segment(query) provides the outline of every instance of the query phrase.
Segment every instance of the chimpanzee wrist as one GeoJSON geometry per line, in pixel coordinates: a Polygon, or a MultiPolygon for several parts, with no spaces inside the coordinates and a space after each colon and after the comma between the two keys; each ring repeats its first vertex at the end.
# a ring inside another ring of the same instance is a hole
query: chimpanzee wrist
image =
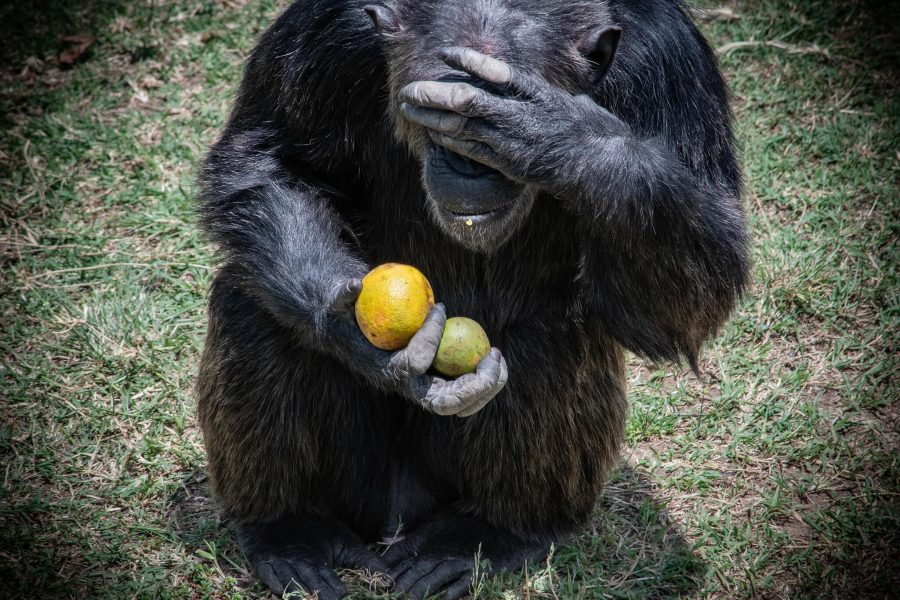
{"type": "Polygon", "coordinates": [[[634,138],[629,126],[610,112],[598,105],[587,94],[574,97],[571,110],[578,115],[573,125],[562,138],[565,147],[550,145],[542,151],[548,157],[546,175],[541,182],[544,188],[552,194],[573,201],[577,210],[577,202],[590,202],[609,175],[614,173],[611,168],[618,164],[626,150],[625,145],[634,138]]]}
{"type": "Polygon", "coordinates": [[[324,319],[322,328],[318,336],[318,346],[327,353],[339,360],[351,371],[361,377],[374,387],[383,391],[400,394],[417,401],[412,390],[408,389],[407,376],[392,363],[392,358],[397,354],[374,347],[362,333],[354,319],[352,312],[333,311],[324,319]]]}

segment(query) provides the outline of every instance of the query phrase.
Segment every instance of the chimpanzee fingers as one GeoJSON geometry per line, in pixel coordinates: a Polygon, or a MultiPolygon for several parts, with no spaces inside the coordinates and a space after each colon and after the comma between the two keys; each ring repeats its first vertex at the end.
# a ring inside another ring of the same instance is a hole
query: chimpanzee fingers
{"type": "Polygon", "coordinates": [[[431,365],[441,340],[446,319],[446,312],[443,303],[437,303],[432,307],[423,324],[410,341],[406,348],[401,351],[405,357],[405,365],[408,369],[408,375],[422,375],[431,365]]]}
{"type": "Polygon", "coordinates": [[[496,152],[489,146],[483,142],[472,140],[462,140],[428,130],[429,137],[437,144],[442,146],[458,154],[485,165],[494,168],[498,167],[498,157],[496,152]]]}
{"type": "Polygon", "coordinates": [[[290,578],[287,582],[282,582],[278,576],[273,564],[268,561],[258,564],[255,570],[257,576],[264,585],[274,594],[280,597],[283,593],[290,582],[290,578]]]}
{"type": "Polygon", "coordinates": [[[506,384],[508,380],[508,366],[504,358],[501,354],[500,364],[501,362],[501,370],[500,375],[498,381],[499,388],[502,389],[506,384]]]}
{"type": "Polygon", "coordinates": [[[428,575],[435,567],[433,563],[416,557],[403,562],[391,574],[393,581],[393,586],[392,591],[397,592],[408,593],[411,587],[422,578],[428,575]]]}
{"type": "Polygon", "coordinates": [[[478,52],[469,48],[455,46],[438,49],[438,56],[450,67],[464,72],[492,84],[503,87],[507,86],[511,80],[513,70],[508,64],[492,57],[478,52]]]}
{"type": "MultiPolygon", "coordinates": [[[[336,596],[336,598],[341,598],[346,595],[346,587],[331,567],[323,565],[318,570],[318,574],[323,582],[325,583],[336,596]]],[[[319,600],[325,600],[326,597],[320,591],[319,596],[319,600]]]]}
{"type": "Polygon", "coordinates": [[[428,559],[420,561],[421,567],[417,569],[410,569],[400,580],[395,583],[395,590],[406,592],[410,598],[421,599],[433,594],[437,594],[449,584],[455,586],[460,579],[467,579],[471,581],[473,566],[469,560],[451,559],[428,559]]]}
{"type": "Polygon", "coordinates": [[[444,594],[444,600],[458,600],[470,593],[472,586],[472,575],[467,573],[459,578],[456,582],[448,586],[444,594]]]}
{"type": "Polygon", "coordinates": [[[373,552],[361,544],[353,545],[343,547],[334,557],[334,566],[338,568],[343,568],[368,571],[370,574],[379,573],[387,573],[388,568],[384,561],[373,552]]]}
{"type": "Polygon", "coordinates": [[[447,47],[439,50],[438,55],[448,66],[460,70],[489,83],[525,96],[535,96],[539,91],[541,86],[539,80],[499,60],[469,48],[461,47],[447,47]]]}
{"type": "Polygon", "coordinates": [[[346,589],[344,585],[332,570],[326,566],[314,567],[304,562],[280,558],[275,558],[261,562],[256,570],[259,577],[276,596],[281,596],[285,593],[305,591],[311,594],[315,594],[321,600],[338,600],[346,595],[346,589]]]}
{"type": "Polygon", "coordinates": [[[474,415],[482,409],[492,400],[493,396],[485,394],[478,399],[466,408],[456,413],[456,416],[463,418],[474,415]]]}
{"type": "Polygon", "coordinates": [[[411,105],[456,112],[465,116],[480,116],[492,113],[499,99],[483,90],[466,83],[456,82],[418,81],[409,84],[402,88],[399,94],[399,100],[411,105]]]}
{"type": "Polygon", "coordinates": [[[457,113],[442,110],[434,109],[403,103],[400,108],[404,117],[413,122],[435,131],[452,136],[457,137],[462,134],[468,124],[469,118],[457,113]]]}
{"type": "Polygon", "coordinates": [[[447,381],[436,379],[426,399],[427,403],[433,412],[442,416],[455,415],[464,412],[472,414],[482,407],[501,390],[503,386],[500,382],[502,371],[502,356],[498,349],[492,349],[488,355],[481,362],[474,373],[464,375],[452,381],[447,381]],[[467,410],[480,404],[481,406],[472,412],[467,410]]]}
{"type": "Polygon", "coordinates": [[[358,297],[362,289],[362,282],[358,279],[354,278],[345,282],[338,284],[331,290],[329,299],[330,307],[333,312],[348,312],[351,308],[358,297]]]}
{"type": "Polygon", "coordinates": [[[454,139],[485,142],[491,137],[490,132],[494,129],[482,119],[468,117],[449,111],[414,106],[404,103],[401,107],[401,111],[408,120],[426,128],[431,132],[445,135],[454,139]]]}
{"type": "Polygon", "coordinates": [[[401,573],[406,568],[415,561],[415,557],[418,550],[419,546],[414,537],[409,536],[401,540],[390,545],[381,558],[388,570],[386,572],[395,580],[401,573]]]}
{"type": "Polygon", "coordinates": [[[485,394],[478,400],[474,402],[456,414],[457,417],[470,417],[486,406],[506,384],[506,380],[509,379],[509,372],[506,366],[506,360],[497,348],[492,348],[490,353],[500,357],[500,364],[499,373],[496,367],[496,363],[491,355],[486,356],[478,366],[484,376],[490,381],[496,381],[491,387],[490,392],[485,394]]]}

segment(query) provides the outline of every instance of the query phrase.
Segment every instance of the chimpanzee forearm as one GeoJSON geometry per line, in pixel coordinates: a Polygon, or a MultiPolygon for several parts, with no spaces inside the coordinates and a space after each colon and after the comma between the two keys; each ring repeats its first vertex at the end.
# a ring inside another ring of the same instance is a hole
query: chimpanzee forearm
{"type": "Polygon", "coordinates": [[[352,278],[361,278],[367,270],[365,265],[340,239],[342,224],[325,193],[314,186],[290,179],[279,157],[274,134],[265,130],[228,133],[213,147],[205,162],[201,176],[201,224],[240,276],[240,284],[246,293],[256,298],[281,323],[301,335],[322,335],[328,322],[332,290],[352,278]]]}
{"type": "Polygon", "coordinates": [[[724,183],[717,185],[700,182],[659,139],[639,140],[628,131],[620,136],[598,138],[593,146],[597,151],[572,163],[574,174],[560,179],[568,183],[560,195],[569,206],[587,219],[589,241],[585,261],[586,297],[607,329],[624,345],[639,354],[652,359],[676,359],[684,355],[693,365],[700,344],[724,322],[747,279],[746,233],[737,191],[724,183]]]}

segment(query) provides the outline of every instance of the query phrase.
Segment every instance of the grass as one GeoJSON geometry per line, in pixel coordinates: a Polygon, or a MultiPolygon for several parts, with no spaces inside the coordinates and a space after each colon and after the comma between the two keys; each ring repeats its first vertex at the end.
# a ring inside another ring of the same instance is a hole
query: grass
{"type": "MultiPolygon", "coordinates": [[[[897,39],[890,30],[900,15],[892,3],[740,0],[702,15],[703,28],[717,48],[732,86],[747,179],[746,203],[754,234],[754,286],[729,326],[704,354],[702,381],[687,373],[633,363],[630,373],[631,415],[623,460],[585,533],[526,574],[479,581],[479,598],[804,598],[891,597],[900,583],[896,548],[900,547],[900,414],[897,366],[899,308],[897,255],[900,167],[897,39]]],[[[213,0],[119,2],[51,0],[36,8],[25,1],[0,8],[12,35],[3,36],[0,104],[0,356],[0,593],[5,597],[264,598],[209,499],[191,389],[204,332],[204,304],[213,262],[190,213],[198,158],[220,130],[251,41],[279,9],[273,1],[213,0]],[[63,48],[56,36],[88,33],[98,38],[75,68],[63,69],[52,60],[63,48]]],[[[387,597],[374,582],[348,574],[356,598],[387,597]]]]}

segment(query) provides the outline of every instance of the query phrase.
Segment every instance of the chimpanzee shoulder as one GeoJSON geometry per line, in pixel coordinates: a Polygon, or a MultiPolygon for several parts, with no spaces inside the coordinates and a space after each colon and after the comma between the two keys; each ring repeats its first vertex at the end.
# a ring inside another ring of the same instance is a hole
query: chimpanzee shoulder
{"type": "Polygon", "coordinates": [[[694,22],[685,4],[677,0],[611,0],[610,9],[623,31],[615,62],[594,93],[597,101],[627,122],[637,134],[644,136],[660,136],[679,156],[696,177],[737,194],[741,186],[741,174],[734,149],[735,142],[731,125],[732,117],[728,105],[728,90],[714,53],[694,22]]]}
{"type": "Polygon", "coordinates": [[[282,152],[298,155],[308,163],[333,163],[362,151],[364,142],[375,139],[391,140],[391,131],[385,117],[387,98],[387,68],[385,58],[371,31],[371,23],[362,9],[364,2],[327,0],[316,2],[298,2],[291,5],[262,36],[249,58],[228,127],[231,131],[261,127],[277,131],[282,152]]]}

